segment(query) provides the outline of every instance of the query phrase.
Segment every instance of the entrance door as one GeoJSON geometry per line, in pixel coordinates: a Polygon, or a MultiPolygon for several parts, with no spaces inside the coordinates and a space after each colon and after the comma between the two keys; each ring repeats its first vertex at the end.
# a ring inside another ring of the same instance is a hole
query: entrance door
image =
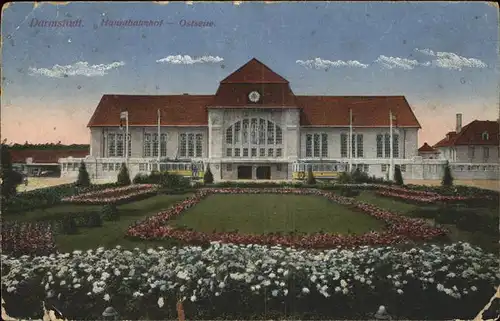
{"type": "Polygon", "coordinates": [[[250,166],[238,166],[238,179],[252,179],[252,167],[250,166]]]}
{"type": "Polygon", "coordinates": [[[271,177],[271,167],[269,166],[258,166],[256,172],[257,179],[270,179],[271,177]]]}

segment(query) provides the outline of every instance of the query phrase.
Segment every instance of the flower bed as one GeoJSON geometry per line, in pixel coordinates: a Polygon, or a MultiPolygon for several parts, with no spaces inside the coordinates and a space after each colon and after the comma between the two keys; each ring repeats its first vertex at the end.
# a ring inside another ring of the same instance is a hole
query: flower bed
{"type": "Polygon", "coordinates": [[[121,319],[135,320],[140,319],[161,320],[176,319],[175,303],[179,297],[183,299],[187,319],[254,319],[258,316],[267,320],[293,316],[297,319],[367,319],[382,304],[388,307],[388,312],[400,319],[472,319],[494,292],[494,286],[500,282],[497,258],[465,243],[457,243],[447,246],[428,245],[404,250],[392,247],[369,248],[365,247],[354,250],[307,251],[274,246],[218,244],[214,243],[207,248],[191,247],[126,251],[118,248],[110,250],[99,249],[47,256],[13,258],[2,254],[2,293],[8,313],[17,317],[38,317],[41,313],[40,301],[44,300],[48,306],[55,305],[69,320],[102,319],[101,312],[110,305],[117,309],[121,319]],[[442,308],[453,305],[453,309],[442,308]]]}
{"type": "Polygon", "coordinates": [[[36,222],[36,223],[4,222],[2,224],[1,239],[2,253],[7,253],[15,255],[47,255],[56,252],[56,247],[51,224],[36,222]]]}
{"type": "Polygon", "coordinates": [[[415,191],[404,189],[400,189],[391,188],[387,189],[380,189],[375,192],[378,195],[386,197],[390,197],[396,199],[402,200],[408,202],[420,204],[433,204],[437,202],[451,203],[458,202],[471,203],[476,202],[492,201],[491,197],[485,196],[450,196],[440,195],[436,193],[419,191],[415,191]]]}
{"type": "Polygon", "coordinates": [[[123,187],[111,188],[95,192],[86,193],[68,197],[62,199],[62,202],[84,204],[95,204],[122,203],[137,200],[143,197],[147,197],[154,194],[158,191],[159,187],[158,185],[146,184],[139,184],[135,185],[131,185],[123,187]]]}
{"type": "Polygon", "coordinates": [[[356,201],[350,198],[339,196],[329,192],[312,189],[271,189],[262,188],[258,189],[202,189],[192,197],[185,200],[164,211],[135,224],[128,229],[127,236],[146,240],[167,238],[171,238],[192,244],[206,244],[212,241],[221,241],[227,243],[274,245],[278,244],[304,248],[330,248],[338,246],[347,247],[366,245],[386,245],[416,241],[429,240],[446,234],[446,230],[429,226],[424,220],[410,218],[383,210],[372,205],[356,201]],[[345,235],[320,233],[305,235],[280,235],[276,234],[260,235],[233,233],[207,233],[177,228],[168,225],[168,220],[184,212],[187,208],[194,206],[212,193],[236,194],[241,193],[270,193],[323,196],[331,201],[357,209],[386,223],[388,230],[383,232],[372,232],[362,235],[345,235]]]}

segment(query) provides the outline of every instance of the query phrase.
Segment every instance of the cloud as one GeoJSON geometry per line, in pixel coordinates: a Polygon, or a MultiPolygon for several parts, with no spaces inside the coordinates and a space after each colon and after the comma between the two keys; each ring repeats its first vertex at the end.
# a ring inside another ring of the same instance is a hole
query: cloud
{"type": "Polygon", "coordinates": [[[303,61],[304,60],[297,60],[296,63],[303,66],[307,68],[322,69],[333,67],[350,67],[367,68],[368,66],[367,64],[363,64],[356,60],[343,61],[341,60],[333,61],[319,58],[315,58],[315,59],[303,61]]]}
{"type": "Polygon", "coordinates": [[[180,64],[184,64],[189,65],[197,63],[215,63],[222,62],[224,59],[218,56],[212,57],[214,56],[204,56],[196,58],[192,58],[191,56],[187,55],[171,55],[164,58],[155,61],[158,63],[180,64]]]}
{"type": "Polygon", "coordinates": [[[123,61],[107,64],[89,65],[88,62],[81,61],[75,63],[71,65],[62,66],[57,64],[50,68],[36,68],[30,67],[29,70],[32,76],[37,74],[53,78],[59,78],[73,76],[86,76],[88,77],[103,76],[107,74],[107,71],[121,67],[125,65],[123,61]]]}
{"type": "Polygon", "coordinates": [[[474,58],[468,58],[460,56],[454,53],[448,52],[435,52],[429,49],[420,49],[416,48],[415,51],[422,53],[426,55],[435,57],[436,58],[426,64],[428,66],[433,66],[441,68],[456,70],[462,70],[462,68],[486,68],[487,64],[478,59],[474,58]]]}
{"type": "Polygon", "coordinates": [[[388,69],[399,68],[409,70],[413,69],[420,64],[418,61],[404,58],[396,57],[389,57],[382,55],[380,55],[374,62],[379,64],[383,67],[388,69]]]}

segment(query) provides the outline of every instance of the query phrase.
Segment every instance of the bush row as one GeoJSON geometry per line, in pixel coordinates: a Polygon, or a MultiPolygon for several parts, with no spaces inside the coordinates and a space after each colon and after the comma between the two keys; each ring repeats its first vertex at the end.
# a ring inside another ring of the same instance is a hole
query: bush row
{"type": "Polygon", "coordinates": [[[167,188],[187,188],[191,186],[190,179],[179,175],[172,174],[166,171],[161,172],[157,171],[152,171],[149,175],[143,174],[138,174],[134,177],[133,182],[135,184],[153,184],[160,185],[167,188]]]}

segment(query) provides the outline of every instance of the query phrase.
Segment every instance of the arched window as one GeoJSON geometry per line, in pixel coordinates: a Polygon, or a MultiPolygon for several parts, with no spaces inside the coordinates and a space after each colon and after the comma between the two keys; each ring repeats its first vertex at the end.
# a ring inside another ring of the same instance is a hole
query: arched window
{"type": "Polygon", "coordinates": [[[226,157],[251,157],[283,157],[283,135],[281,127],[272,121],[261,118],[246,118],[234,123],[226,129],[225,133],[226,151],[226,157]],[[247,153],[249,149],[252,153],[247,153]]]}
{"type": "Polygon", "coordinates": [[[486,131],[482,133],[482,139],[484,140],[488,140],[489,138],[489,136],[488,131],[487,133],[486,131]]]}

